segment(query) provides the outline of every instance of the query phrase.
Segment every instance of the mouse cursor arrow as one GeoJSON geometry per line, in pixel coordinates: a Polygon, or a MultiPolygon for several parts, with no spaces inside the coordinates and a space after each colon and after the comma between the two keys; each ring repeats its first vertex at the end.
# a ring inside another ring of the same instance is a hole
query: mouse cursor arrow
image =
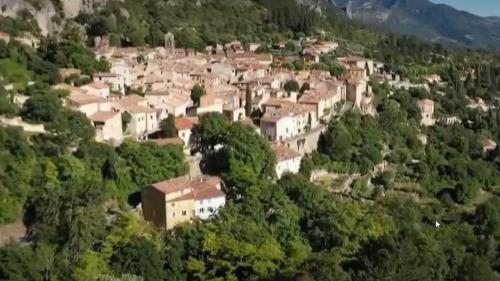
{"type": "Polygon", "coordinates": [[[439,228],[441,224],[437,221],[435,221],[435,227],[438,228],[439,228]]]}

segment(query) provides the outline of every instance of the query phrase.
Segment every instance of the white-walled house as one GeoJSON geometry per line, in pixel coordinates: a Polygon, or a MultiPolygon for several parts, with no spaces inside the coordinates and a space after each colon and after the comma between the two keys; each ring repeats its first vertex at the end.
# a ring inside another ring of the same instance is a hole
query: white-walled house
{"type": "Polygon", "coordinates": [[[286,103],[279,107],[265,107],[265,113],[261,119],[260,126],[262,135],[266,137],[271,141],[284,141],[305,133],[309,130],[317,127],[319,125],[316,110],[313,106],[301,104],[286,103]]]}
{"type": "Polygon", "coordinates": [[[87,94],[107,99],[109,97],[110,93],[110,89],[108,85],[102,82],[92,82],[90,83],[82,86],[79,88],[87,94]]]}
{"type": "Polygon", "coordinates": [[[111,65],[110,72],[117,75],[119,80],[119,84],[122,85],[122,83],[125,87],[129,87],[132,86],[133,79],[132,78],[132,73],[131,68],[127,65],[123,59],[114,59],[110,60],[111,65]]]}
{"type": "Polygon", "coordinates": [[[139,139],[147,138],[148,135],[155,132],[159,130],[159,123],[157,117],[157,113],[154,109],[144,106],[145,99],[132,97],[128,97],[120,100],[115,103],[114,107],[122,112],[126,112],[131,115],[131,119],[129,124],[127,126],[126,133],[135,137],[139,139]]]}
{"type": "Polygon", "coordinates": [[[192,132],[193,127],[194,128],[195,124],[194,122],[187,118],[177,118],[175,121],[175,127],[178,132],[178,136],[183,142],[185,147],[189,146],[190,139],[192,132]]]}
{"type": "Polygon", "coordinates": [[[434,102],[429,99],[425,99],[418,102],[417,105],[421,113],[422,118],[421,123],[425,126],[431,126],[433,125],[437,122],[434,118],[434,102]]]}
{"type": "Polygon", "coordinates": [[[276,157],[276,164],[275,168],[277,179],[281,178],[284,173],[291,173],[295,174],[299,172],[302,158],[301,154],[283,145],[273,145],[272,149],[276,157]]]}
{"type": "Polygon", "coordinates": [[[195,219],[205,220],[218,213],[219,209],[225,205],[225,195],[221,189],[221,182],[219,178],[213,177],[203,177],[197,180],[191,180],[187,177],[181,177],[166,181],[155,183],[145,188],[142,193],[142,205],[144,218],[158,227],[166,229],[171,229],[180,224],[187,223],[195,219]]]}
{"type": "MultiPolygon", "coordinates": [[[[195,216],[201,220],[205,220],[210,218],[210,216],[217,214],[219,210],[225,206],[226,201],[225,194],[221,191],[221,187],[219,182],[216,189],[204,189],[206,190],[198,189],[194,197],[195,199],[195,216]]],[[[205,179],[201,179],[199,184],[203,184],[204,180],[205,179]]]]}
{"type": "Polygon", "coordinates": [[[96,112],[88,118],[92,121],[96,131],[96,141],[112,141],[117,143],[121,142],[123,138],[122,123],[122,117],[120,112],[114,111],[110,111],[106,112],[100,111],[102,112],[96,112]]]}
{"type": "Polygon", "coordinates": [[[101,97],[84,94],[72,94],[66,98],[66,105],[75,110],[79,111],[83,113],[88,117],[89,117],[97,112],[102,111],[111,111],[111,103],[107,100],[101,97]]]}
{"type": "Polygon", "coordinates": [[[101,82],[110,85],[111,89],[120,93],[123,95],[125,94],[125,87],[124,80],[118,75],[114,73],[95,73],[93,76],[93,81],[96,82],[101,82]]]}
{"type": "Polygon", "coordinates": [[[161,109],[165,110],[167,114],[171,114],[177,117],[186,115],[187,109],[192,103],[190,97],[181,94],[173,93],[169,93],[165,91],[157,91],[155,92],[147,92],[144,97],[147,99],[149,105],[156,109],[161,109]]]}

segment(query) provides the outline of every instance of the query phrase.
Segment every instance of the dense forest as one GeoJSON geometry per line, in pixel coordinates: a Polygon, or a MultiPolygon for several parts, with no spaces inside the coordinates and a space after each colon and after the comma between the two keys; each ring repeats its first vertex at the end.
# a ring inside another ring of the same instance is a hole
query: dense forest
{"type": "MultiPolygon", "coordinates": [[[[188,168],[181,146],[127,141],[117,147],[93,141],[94,129],[84,115],[64,108],[61,101],[67,92],[53,90],[50,86],[61,81],[57,70],[61,67],[77,67],[87,74],[110,69],[106,61],[97,61],[81,36],[65,31],[60,39],[46,38],[37,50],[14,42],[0,44],[0,116],[22,116],[25,121],[44,124],[48,134],[30,136],[17,129],[0,127],[0,226],[21,219],[28,227],[28,238],[22,243],[10,243],[0,248],[0,280],[149,281],[200,280],[333,280],[500,280],[500,166],[499,150],[483,152],[483,141],[488,138],[500,144],[500,112],[496,102],[500,88],[500,59],[494,54],[472,50],[452,49],[419,41],[412,37],[376,34],[332,12],[321,16],[291,1],[206,0],[199,8],[195,1],[173,1],[174,7],[157,0],[110,2],[107,8],[93,14],[81,14],[75,21],[83,26],[90,36],[109,35],[112,44],[120,46],[161,46],[165,32],[174,32],[178,46],[201,49],[210,44],[233,40],[270,42],[281,39],[296,40],[304,35],[327,36],[340,40],[341,46],[334,56],[322,58],[323,67],[335,72],[335,55],[355,54],[386,62],[386,70],[417,81],[421,75],[438,73],[447,85],[433,85],[429,90],[394,90],[386,84],[373,84],[378,117],[364,116],[355,111],[333,120],[320,139],[318,151],[303,159],[300,175],[287,175],[277,182],[273,173],[276,160],[272,156],[270,144],[245,125],[230,122],[221,114],[205,114],[193,133],[194,150],[204,153],[204,168],[224,179],[228,202],[218,215],[207,221],[182,225],[169,232],[160,231],[144,221],[131,204],[145,185],[187,174],[188,168]],[[317,169],[340,173],[360,173],[349,195],[332,193],[320,182],[310,182],[311,172],[317,169]],[[433,98],[438,116],[455,116],[461,121],[453,125],[439,124],[430,128],[421,126],[417,102],[425,98],[433,98]],[[468,99],[480,97],[497,107],[486,112],[467,108],[468,99]],[[22,108],[14,104],[12,94],[3,86],[14,83],[16,92],[31,97],[22,108]],[[383,171],[377,168],[383,162],[383,171]]],[[[23,23],[2,19],[9,23],[0,27],[9,29],[23,23]]],[[[27,23],[23,30],[33,30],[27,23]]]]}

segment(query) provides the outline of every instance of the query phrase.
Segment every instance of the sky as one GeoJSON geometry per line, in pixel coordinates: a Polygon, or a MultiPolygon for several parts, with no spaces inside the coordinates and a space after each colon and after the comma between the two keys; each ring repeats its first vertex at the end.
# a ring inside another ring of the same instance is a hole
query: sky
{"type": "Polygon", "coordinates": [[[456,8],[460,10],[464,10],[482,16],[500,16],[500,0],[475,0],[477,1],[471,0],[430,0],[433,2],[438,3],[442,3],[447,4],[456,8]]]}

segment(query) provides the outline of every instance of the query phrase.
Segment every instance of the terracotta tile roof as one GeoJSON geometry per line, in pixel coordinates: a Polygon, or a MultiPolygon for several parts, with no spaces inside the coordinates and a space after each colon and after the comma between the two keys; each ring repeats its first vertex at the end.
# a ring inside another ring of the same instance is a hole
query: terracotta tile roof
{"type": "Polygon", "coordinates": [[[139,105],[140,102],[147,101],[147,99],[138,95],[131,95],[129,96],[124,97],[116,102],[116,105],[123,110],[125,110],[134,113],[153,113],[157,112],[154,109],[139,105]]]}
{"type": "Polygon", "coordinates": [[[185,105],[188,103],[189,103],[189,99],[178,94],[170,94],[167,98],[167,99],[165,103],[172,106],[177,107],[185,105]]]}
{"type": "Polygon", "coordinates": [[[160,191],[166,194],[179,191],[187,188],[189,183],[189,178],[186,176],[182,176],[184,177],[180,177],[152,184],[151,186],[160,191]]]}
{"type": "Polygon", "coordinates": [[[264,122],[273,123],[277,122],[283,118],[289,117],[291,118],[315,112],[316,110],[314,105],[306,104],[283,103],[281,107],[278,107],[278,109],[272,112],[266,112],[260,120],[264,122]]]}
{"type": "Polygon", "coordinates": [[[196,201],[209,199],[216,198],[224,197],[226,195],[218,188],[220,185],[220,179],[213,177],[204,179],[203,181],[192,181],[188,183],[190,189],[191,187],[192,191],[179,197],[173,198],[167,202],[175,202],[189,200],[196,200],[196,201]]]}
{"type": "Polygon", "coordinates": [[[154,109],[142,106],[130,104],[122,104],[123,108],[126,110],[131,112],[132,113],[156,113],[156,111],[154,109]]]}
{"type": "Polygon", "coordinates": [[[192,129],[195,125],[190,119],[184,118],[177,118],[175,121],[175,126],[177,130],[185,130],[192,129]]]}
{"type": "Polygon", "coordinates": [[[173,71],[179,73],[190,73],[194,71],[195,70],[191,67],[187,65],[180,64],[176,64],[173,68],[173,71]]]}
{"type": "Polygon", "coordinates": [[[149,91],[151,92],[147,92],[146,91],[145,96],[168,96],[169,94],[169,92],[165,91],[149,91]]]}
{"type": "Polygon", "coordinates": [[[94,103],[103,103],[107,102],[107,100],[103,98],[95,96],[83,94],[72,94],[67,98],[70,102],[71,105],[74,105],[79,106],[94,103]]]}
{"type": "Polygon", "coordinates": [[[84,86],[95,88],[93,89],[97,89],[99,90],[109,88],[109,86],[102,82],[94,82],[87,84],[81,87],[86,87],[84,86]]]}
{"type": "Polygon", "coordinates": [[[202,200],[214,198],[224,197],[225,195],[221,190],[215,187],[212,186],[208,186],[204,188],[200,188],[199,190],[194,189],[194,199],[197,200],[202,200]]]}
{"type": "Polygon", "coordinates": [[[179,197],[170,199],[166,202],[174,202],[188,200],[201,200],[222,197],[226,195],[220,190],[220,186],[221,182],[219,178],[215,177],[207,177],[200,180],[194,180],[192,181],[186,176],[181,177],[153,184],[151,186],[164,194],[168,194],[185,190],[189,192],[179,197]]]}
{"type": "Polygon", "coordinates": [[[100,111],[102,112],[97,112],[91,116],[90,115],[90,120],[94,122],[103,123],[113,118],[119,114],[119,112],[104,112],[100,111]]]}
{"type": "Polygon", "coordinates": [[[277,162],[281,162],[301,157],[301,155],[297,152],[285,146],[281,145],[273,145],[272,148],[277,160],[277,162]]]}

